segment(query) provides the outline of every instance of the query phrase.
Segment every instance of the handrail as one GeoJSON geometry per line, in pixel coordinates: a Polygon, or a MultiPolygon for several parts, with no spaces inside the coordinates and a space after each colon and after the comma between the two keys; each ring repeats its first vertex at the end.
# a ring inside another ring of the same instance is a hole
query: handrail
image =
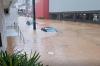
{"type": "Polygon", "coordinates": [[[25,45],[25,41],[24,36],[22,32],[19,27],[18,23],[15,23],[14,21],[14,28],[18,31],[18,35],[25,45]]]}

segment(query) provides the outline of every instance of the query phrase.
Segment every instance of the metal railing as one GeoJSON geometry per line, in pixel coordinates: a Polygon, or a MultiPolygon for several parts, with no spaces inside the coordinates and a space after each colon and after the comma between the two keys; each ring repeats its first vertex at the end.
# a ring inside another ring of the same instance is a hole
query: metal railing
{"type": "Polygon", "coordinates": [[[22,40],[25,45],[25,41],[24,36],[22,32],[19,27],[18,23],[15,23],[14,21],[14,30],[15,28],[18,33],[18,37],[19,35],[20,40],[22,40]]]}

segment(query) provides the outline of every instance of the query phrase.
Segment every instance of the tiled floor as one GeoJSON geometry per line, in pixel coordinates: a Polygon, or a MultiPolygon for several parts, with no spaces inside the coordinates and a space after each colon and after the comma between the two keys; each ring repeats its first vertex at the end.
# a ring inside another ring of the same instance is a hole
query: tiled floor
{"type": "Polygon", "coordinates": [[[14,46],[14,50],[23,50],[29,53],[32,51],[36,51],[40,52],[41,58],[41,59],[45,65],[54,66],[100,66],[100,25],[91,24],[87,24],[75,22],[65,21],[43,20],[37,20],[37,30],[35,31],[33,31],[32,25],[28,26],[27,24],[26,26],[26,21],[24,17],[19,17],[19,25],[22,32],[24,36],[25,40],[25,44],[24,44],[21,42],[15,42],[18,43],[14,46]],[[49,33],[51,32],[44,32],[39,29],[45,26],[48,26],[53,27],[57,29],[57,32],[49,33]]]}

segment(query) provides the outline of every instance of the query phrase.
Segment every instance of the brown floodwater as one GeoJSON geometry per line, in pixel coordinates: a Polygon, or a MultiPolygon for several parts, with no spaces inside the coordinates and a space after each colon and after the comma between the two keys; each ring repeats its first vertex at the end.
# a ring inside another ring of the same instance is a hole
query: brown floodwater
{"type": "MultiPolygon", "coordinates": [[[[25,40],[25,44],[21,41],[18,39],[17,38],[14,44],[15,44],[13,50],[17,50],[18,51],[22,50],[28,53],[29,54],[32,52],[30,51],[35,51],[39,52],[41,56],[40,61],[41,59],[44,64],[44,65],[55,66],[100,66],[100,25],[94,24],[83,23],[67,21],[48,20],[37,20],[37,29],[38,30],[34,31],[32,25],[28,26],[26,23],[26,18],[24,17],[19,17],[19,18],[18,22],[21,30],[23,34],[25,40]],[[42,26],[43,27],[51,27],[56,28],[57,32],[45,32],[41,31],[42,26]]],[[[12,46],[8,46],[8,48],[10,47],[12,46]]]]}

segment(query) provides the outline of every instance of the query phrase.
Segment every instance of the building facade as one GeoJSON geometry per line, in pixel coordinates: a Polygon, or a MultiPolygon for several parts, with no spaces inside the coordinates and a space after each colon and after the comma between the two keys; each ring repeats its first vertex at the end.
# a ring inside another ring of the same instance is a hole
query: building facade
{"type": "Polygon", "coordinates": [[[61,20],[71,20],[78,21],[76,20],[81,21],[90,21],[88,22],[92,21],[96,21],[98,24],[100,20],[100,7],[99,9],[100,3],[99,5],[100,0],[91,0],[93,1],[89,0],[88,1],[86,0],[74,0],[76,1],[70,0],[58,0],[60,1],[56,0],[35,0],[37,1],[36,4],[36,14],[37,18],[47,18],[61,20]],[[97,18],[94,17],[97,16],[97,18]]]}

